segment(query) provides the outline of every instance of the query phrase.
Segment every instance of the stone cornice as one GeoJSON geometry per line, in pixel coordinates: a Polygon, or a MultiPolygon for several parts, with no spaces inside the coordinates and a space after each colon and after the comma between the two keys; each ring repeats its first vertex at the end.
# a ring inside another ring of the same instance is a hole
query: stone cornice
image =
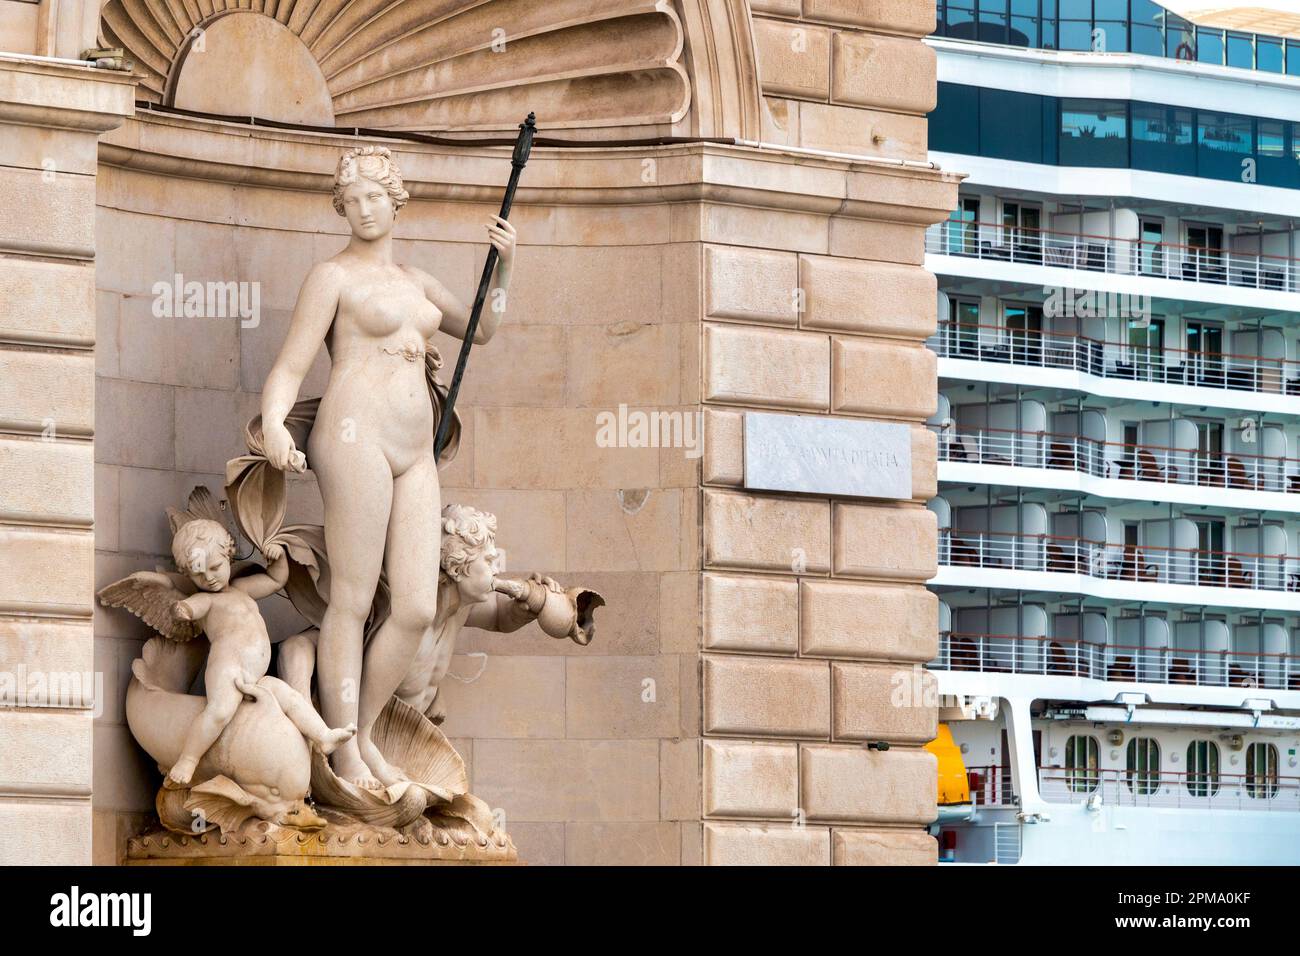
{"type": "Polygon", "coordinates": [[[43,127],[76,130],[99,134],[117,127],[134,112],[135,81],[129,74],[95,68],[91,64],[61,59],[0,53],[0,122],[43,127]]]}
{"type": "MultiPolygon", "coordinates": [[[[933,223],[947,216],[952,186],[960,178],[927,165],[822,156],[768,147],[692,142],[661,145],[607,147],[535,148],[517,201],[524,204],[615,206],[703,202],[919,224],[933,223]]],[[[339,151],[358,142],[354,136],[289,130],[177,116],[140,114],[100,140],[100,163],[165,176],[232,184],[325,193],[330,190],[339,151]]],[[[493,202],[498,200],[507,169],[508,147],[430,145],[406,140],[365,137],[366,142],[386,142],[400,158],[406,187],[413,198],[457,202],[493,202]]]]}

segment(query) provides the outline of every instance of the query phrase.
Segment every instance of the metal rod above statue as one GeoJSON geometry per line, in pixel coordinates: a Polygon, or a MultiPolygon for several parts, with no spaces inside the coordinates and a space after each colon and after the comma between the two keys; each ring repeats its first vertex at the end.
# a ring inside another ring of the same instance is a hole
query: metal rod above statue
{"type": "MultiPolygon", "coordinates": [[[[447,438],[459,389],[467,364],[498,258],[496,246],[489,246],[487,256],[452,379],[449,387],[446,405],[440,418],[434,441],[435,462],[441,457],[447,438]]],[[[500,209],[500,218],[508,219],[520,177],[529,157],[536,128],[535,115],[530,112],[524,122],[520,124],[511,162],[512,169],[500,209]]]]}

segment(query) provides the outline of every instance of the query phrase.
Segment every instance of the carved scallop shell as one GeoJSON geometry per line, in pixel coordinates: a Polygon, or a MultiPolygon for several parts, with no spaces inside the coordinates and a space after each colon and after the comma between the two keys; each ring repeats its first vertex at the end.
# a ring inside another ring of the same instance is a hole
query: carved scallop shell
{"type": "MultiPolygon", "coordinates": [[[[269,17],[298,39],[318,65],[338,125],[426,131],[511,129],[531,110],[551,129],[669,125],[683,118],[690,104],[690,84],[682,62],[684,28],[670,0],[190,0],[109,0],[102,13],[100,42],[109,47],[123,46],[141,78],[140,94],[150,101],[171,105],[194,38],[225,16],[269,17]]],[[[226,114],[245,115],[254,104],[231,102],[226,114]]],[[[258,59],[251,49],[245,63],[258,59]]]]}
{"type": "Polygon", "coordinates": [[[319,751],[312,751],[311,791],[313,799],[324,807],[341,812],[360,821],[380,826],[401,827],[413,822],[430,806],[447,805],[453,809],[468,790],[468,775],[463,760],[441,731],[426,718],[395,696],[388,703],[372,730],[372,739],[388,761],[405,772],[411,781],[380,791],[365,790],[337,777],[319,751]]]}

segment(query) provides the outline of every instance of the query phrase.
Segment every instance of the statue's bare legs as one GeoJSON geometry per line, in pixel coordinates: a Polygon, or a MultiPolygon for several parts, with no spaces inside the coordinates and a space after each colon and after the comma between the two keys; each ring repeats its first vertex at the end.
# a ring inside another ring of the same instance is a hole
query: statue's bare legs
{"type": "Polygon", "coordinates": [[[385,565],[391,594],[391,614],[366,648],[358,721],[358,743],[361,756],[375,776],[387,786],[405,778],[402,770],[389,765],[371,739],[372,726],[409,671],[424,636],[432,624],[437,610],[441,503],[437,470],[432,450],[394,480],[385,565]]]}
{"type": "MultiPolygon", "coordinates": [[[[369,614],[383,564],[393,486],[391,469],[383,449],[360,438],[352,443],[344,442],[327,428],[313,430],[310,455],[324,504],[326,545],[330,563],[330,593],[318,640],[316,668],[321,715],[331,728],[358,724],[365,622],[369,614]]],[[[365,788],[378,789],[382,785],[362,758],[356,737],[341,745],[330,758],[334,772],[340,778],[365,788]]]]}

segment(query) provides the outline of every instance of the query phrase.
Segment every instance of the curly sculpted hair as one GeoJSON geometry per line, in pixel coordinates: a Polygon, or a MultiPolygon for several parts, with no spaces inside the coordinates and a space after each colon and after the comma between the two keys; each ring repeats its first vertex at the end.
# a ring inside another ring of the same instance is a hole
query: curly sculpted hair
{"type": "Polygon", "coordinates": [[[479,511],[467,505],[449,504],[442,511],[441,568],[454,581],[463,577],[469,564],[493,548],[497,529],[497,522],[494,515],[479,511]]]}
{"type": "Polygon", "coordinates": [[[172,553],[178,570],[183,573],[190,573],[194,564],[194,558],[200,554],[207,556],[217,551],[229,559],[235,554],[235,541],[227,529],[217,522],[210,519],[195,519],[187,522],[178,529],[174,536],[172,544],[172,553]]]}
{"type": "Polygon", "coordinates": [[[340,216],[344,215],[343,193],[346,187],[363,178],[370,180],[383,186],[392,200],[395,212],[409,200],[409,194],[403,185],[402,177],[388,147],[378,146],[360,146],[348,150],[340,157],[335,178],[333,192],[333,206],[340,216]]]}

